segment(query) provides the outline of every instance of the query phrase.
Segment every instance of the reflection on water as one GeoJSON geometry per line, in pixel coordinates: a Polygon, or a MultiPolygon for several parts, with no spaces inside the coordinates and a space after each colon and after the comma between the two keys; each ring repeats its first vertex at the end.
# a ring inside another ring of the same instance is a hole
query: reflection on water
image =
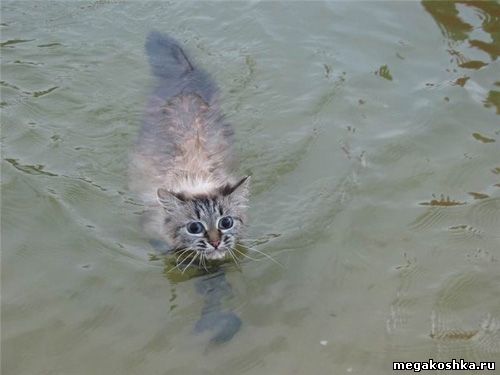
{"type": "MultiPolygon", "coordinates": [[[[493,1],[441,1],[423,0],[422,4],[425,9],[434,19],[447,39],[448,51],[452,59],[460,68],[477,70],[496,62],[500,54],[500,4],[493,1]],[[476,50],[483,51],[482,55],[477,55],[476,50]]],[[[495,106],[498,115],[500,112],[500,91],[491,88],[483,99],[485,107],[495,106]]],[[[466,75],[457,79],[457,84],[463,87],[470,77],[466,75]]],[[[498,86],[498,77],[491,76],[490,86],[498,86]]]]}
{"type": "Polygon", "coordinates": [[[1,31],[2,243],[2,374],[291,374],[317,373],[389,374],[392,361],[462,358],[471,361],[494,360],[500,357],[500,265],[499,64],[499,2],[452,1],[392,2],[216,2],[34,2],[2,1],[1,31]],[[283,268],[256,251],[224,266],[225,276],[218,289],[197,270],[179,271],[174,260],[158,256],[140,230],[141,203],[127,191],[126,169],[130,151],[140,125],[151,80],[143,50],[144,38],[152,27],[176,36],[221,86],[221,103],[236,131],[241,174],[253,175],[248,246],[272,256],[283,268]],[[222,347],[208,346],[215,308],[216,312],[234,312],[240,319],[226,319],[240,330],[222,347]],[[200,320],[200,312],[208,306],[207,319],[200,320]]]}
{"type": "Polygon", "coordinates": [[[425,202],[419,203],[420,205],[435,206],[453,206],[462,205],[466,204],[466,202],[462,202],[450,199],[448,195],[445,199],[444,195],[441,195],[440,199],[434,199],[429,202],[425,202]]]}

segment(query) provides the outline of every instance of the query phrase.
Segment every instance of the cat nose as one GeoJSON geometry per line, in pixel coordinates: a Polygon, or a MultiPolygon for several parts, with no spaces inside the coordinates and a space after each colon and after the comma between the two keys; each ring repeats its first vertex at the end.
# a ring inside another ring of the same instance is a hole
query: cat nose
{"type": "Polygon", "coordinates": [[[213,240],[209,241],[212,246],[216,249],[217,249],[220,244],[221,241],[219,240],[213,240]]]}

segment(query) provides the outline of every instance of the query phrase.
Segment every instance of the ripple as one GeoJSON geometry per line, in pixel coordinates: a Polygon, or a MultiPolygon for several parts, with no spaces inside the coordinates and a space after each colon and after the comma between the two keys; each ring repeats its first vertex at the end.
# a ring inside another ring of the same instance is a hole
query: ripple
{"type": "Polygon", "coordinates": [[[476,132],[472,134],[472,135],[475,139],[483,143],[493,143],[497,141],[495,139],[484,136],[479,133],[476,132]]]}
{"type": "Polygon", "coordinates": [[[499,261],[487,250],[485,250],[481,248],[477,248],[467,253],[466,258],[467,258],[469,262],[476,264],[482,264],[495,262],[499,261]]]}
{"type": "Polygon", "coordinates": [[[30,61],[16,60],[12,63],[22,65],[29,65],[34,66],[43,65],[43,63],[36,62],[30,61]]]}
{"type": "Polygon", "coordinates": [[[13,159],[7,158],[5,160],[10,163],[13,167],[25,173],[32,175],[44,175],[53,177],[58,175],[50,172],[44,171],[44,166],[40,164],[32,165],[24,164],[20,164],[17,159],[13,159]]]}
{"type": "Polygon", "coordinates": [[[493,234],[498,234],[498,228],[500,228],[500,198],[487,198],[481,200],[475,201],[468,209],[466,216],[469,220],[469,221],[482,228],[485,228],[485,230],[491,230],[493,234]]]}
{"type": "Polygon", "coordinates": [[[382,65],[375,73],[375,75],[377,75],[387,80],[392,81],[393,79],[392,75],[387,65],[382,65]]]}
{"type": "Polygon", "coordinates": [[[36,97],[40,97],[46,95],[55,90],[59,87],[57,85],[46,90],[38,91],[33,92],[33,96],[36,97]]]}
{"type": "MultiPolygon", "coordinates": [[[[434,340],[440,341],[443,346],[453,343],[457,344],[461,343],[463,347],[470,348],[475,352],[483,352],[491,354],[496,353],[500,353],[500,325],[497,319],[492,318],[491,315],[487,315],[487,317],[480,321],[477,328],[468,329],[454,328],[443,328],[447,323],[440,321],[436,324],[442,327],[436,331],[430,333],[430,337],[434,340]]],[[[433,322],[433,327],[436,328],[435,316],[433,322]]]]}
{"type": "Polygon", "coordinates": [[[459,224],[461,225],[456,225],[448,227],[448,231],[458,240],[464,240],[466,239],[482,237],[483,233],[484,233],[481,229],[465,224],[459,224]]]}
{"type": "MultiPolygon", "coordinates": [[[[335,186],[330,178],[306,186],[307,193],[303,193],[290,198],[294,200],[294,204],[292,208],[288,200],[281,203],[281,210],[282,214],[286,212],[286,218],[281,218],[281,227],[279,231],[282,235],[272,241],[273,245],[273,251],[288,249],[304,249],[311,245],[320,238],[322,233],[328,231],[329,227],[337,215],[353,197],[357,185],[356,176],[353,174],[348,174],[342,180],[335,179],[335,186]],[[308,213],[305,221],[304,213],[308,213]]],[[[273,208],[269,207],[267,209],[276,211],[276,201],[273,208]]]]}
{"type": "Polygon", "coordinates": [[[47,44],[42,44],[37,46],[37,47],[44,48],[57,46],[61,46],[63,44],[59,43],[49,43],[47,44]]]}
{"type": "Polygon", "coordinates": [[[410,228],[416,230],[428,230],[439,227],[443,226],[443,224],[456,216],[455,212],[439,207],[432,207],[420,215],[410,224],[410,228]]]}
{"type": "Polygon", "coordinates": [[[408,324],[411,315],[417,303],[416,299],[410,295],[410,290],[412,286],[414,286],[417,280],[422,274],[422,269],[419,265],[415,257],[411,257],[404,253],[404,263],[395,267],[398,272],[397,276],[399,285],[396,291],[396,294],[389,306],[389,315],[386,321],[386,329],[389,334],[394,334],[399,331],[402,331],[408,324]]]}
{"type": "Polygon", "coordinates": [[[478,334],[479,330],[472,330],[466,331],[459,329],[452,329],[448,330],[443,330],[436,332],[431,332],[429,336],[433,339],[449,341],[458,341],[456,340],[464,341],[469,340],[478,334]]]}
{"type": "Polygon", "coordinates": [[[12,39],[14,40],[10,40],[0,43],[0,47],[9,46],[11,46],[17,44],[30,42],[36,39],[12,39]]]}
{"type": "Polygon", "coordinates": [[[410,145],[403,142],[390,142],[384,146],[382,152],[375,157],[374,158],[375,161],[382,164],[385,163],[391,163],[398,162],[404,155],[410,151],[410,145]]]}
{"type": "Polygon", "coordinates": [[[437,294],[437,298],[434,305],[440,310],[448,310],[455,311],[461,307],[469,305],[472,302],[464,300],[463,296],[477,281],[477,274],[472,272],[462,272],[453,274],[446,279],[444,281],[440,287],[437,294]]]}
{"type": "Polygon", "coordinates": [[[500,353],[500,321],[488,314],[480,323],[480,328],[475,338],[475,347],[487,353],[500,353]]]}
{"type": "Polygon", "coordinates": [[[489,91],[487,96],[483,103],[485,108],[489,108],[494,107],[496,108],[496,114],[500,115],[500,91],[492,90],[490,91],[489,91]]]}
{"type": "Polygon", "coordinates": [[[488,195],[484,193],[473,192],[469,192],[467,193],[473,197],[473,198],[477,200],[482,199],[489,198],[489,195],[488,195]]]}
{"type": "Polygon", "coordinates": [[[252,190],[254,195],[258,194],[263,191],[268,190],[280,180],[285,175],[295,170],[307,154],[315,138],[315,134],[310,133],[300,136],[296,140],[296,135],[292,135],[287,139],[281,142],[274,144],[272,151],[265,144],[264,148],[269,151],[264,151],[261,144],[257,145],[248,146],[246,150],[256,150],[246,155],[242,155],[244,159],[243,166],[248,165],[252,165],[252,169],[259,170],[259,174],[256,178],[252,180],[252,190]]]}
{"type": "Polygon", "coordinates": [[[478,70],[488,65],[489,64],[479,60],[471,60],[459,64],[459,67],[467,69],[471,69],[478,70]]]}
{"type": "Polygon", "coordinates": [[[497,319],[491,316],[490,310],[495,308],[494,298],[498,298],[495,291],[495,286],[498,281],[498,277],[492,278],[492,274],[487,271],[467,271],[463,270],[450,275],[444,279],[437,291],[431,318],[431,328],[430,337],[440,343],[441,350],[446,351],[454,350],[457,346],[463,350],[472,351],[470,355],[477,355],[481,352],[499,352],[500,348],[500,327],[497,319]]]}

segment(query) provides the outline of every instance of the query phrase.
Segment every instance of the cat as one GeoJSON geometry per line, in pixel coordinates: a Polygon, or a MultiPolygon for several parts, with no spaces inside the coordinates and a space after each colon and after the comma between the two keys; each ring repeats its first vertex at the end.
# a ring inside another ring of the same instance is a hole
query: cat
{"type": "Polygon", "coordinates": [[[234,256],[233,250],[243,233],[246,223],[246,212],[249,195],[250,176],[237,179],[230,175],[235,166],[234,143],[234,131],[221,112],[218,99],[218,89],[209,75],[192,63],[177,41],[154,30],[147,37],[145,46],[152,72],[156,80],[156,86],[148,102],[143,122],[130,163],[130,187],[142,200],[147,208],[143,221],[143,227],[151,239],[167,242],[170,251],[201,262],[224,259],[229,255],[234,256]]]}

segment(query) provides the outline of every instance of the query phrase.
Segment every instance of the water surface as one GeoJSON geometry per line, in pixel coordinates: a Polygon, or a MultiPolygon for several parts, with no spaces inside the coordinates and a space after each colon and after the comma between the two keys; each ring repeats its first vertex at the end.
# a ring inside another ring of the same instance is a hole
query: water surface
{"type": "Polygon", "coordinates": [[[500,75],[499,62],[500,8],[498,3],[440,2],[228,2],[3,2],[1,19],[2,227],[2,374],[15,374],[388,374],[393,361],[462,358],[472,361],[500,360],[500,75]],[[236,311],[243,321],[243,327],[229,343],[210,347],[207,337],[192,334],[203,304],[193,285],[197,279],[166,277],[163,261],[150,256],[154,252],[142,234],[138,222],[142,206],[127,190],[127,160],[152,83],[142,45],[150,29],[165,31],[183,42],[196,61],[212,74],[221,87],[224,109],[237,131],[240,173],[253,175],[250,238],[258,240],[257,249],[275,257],[284,267],[269,261],[247,261],[226,267],[227,278],[233,288],[233,297],[223,300],[225,308],[236,311]]]}

